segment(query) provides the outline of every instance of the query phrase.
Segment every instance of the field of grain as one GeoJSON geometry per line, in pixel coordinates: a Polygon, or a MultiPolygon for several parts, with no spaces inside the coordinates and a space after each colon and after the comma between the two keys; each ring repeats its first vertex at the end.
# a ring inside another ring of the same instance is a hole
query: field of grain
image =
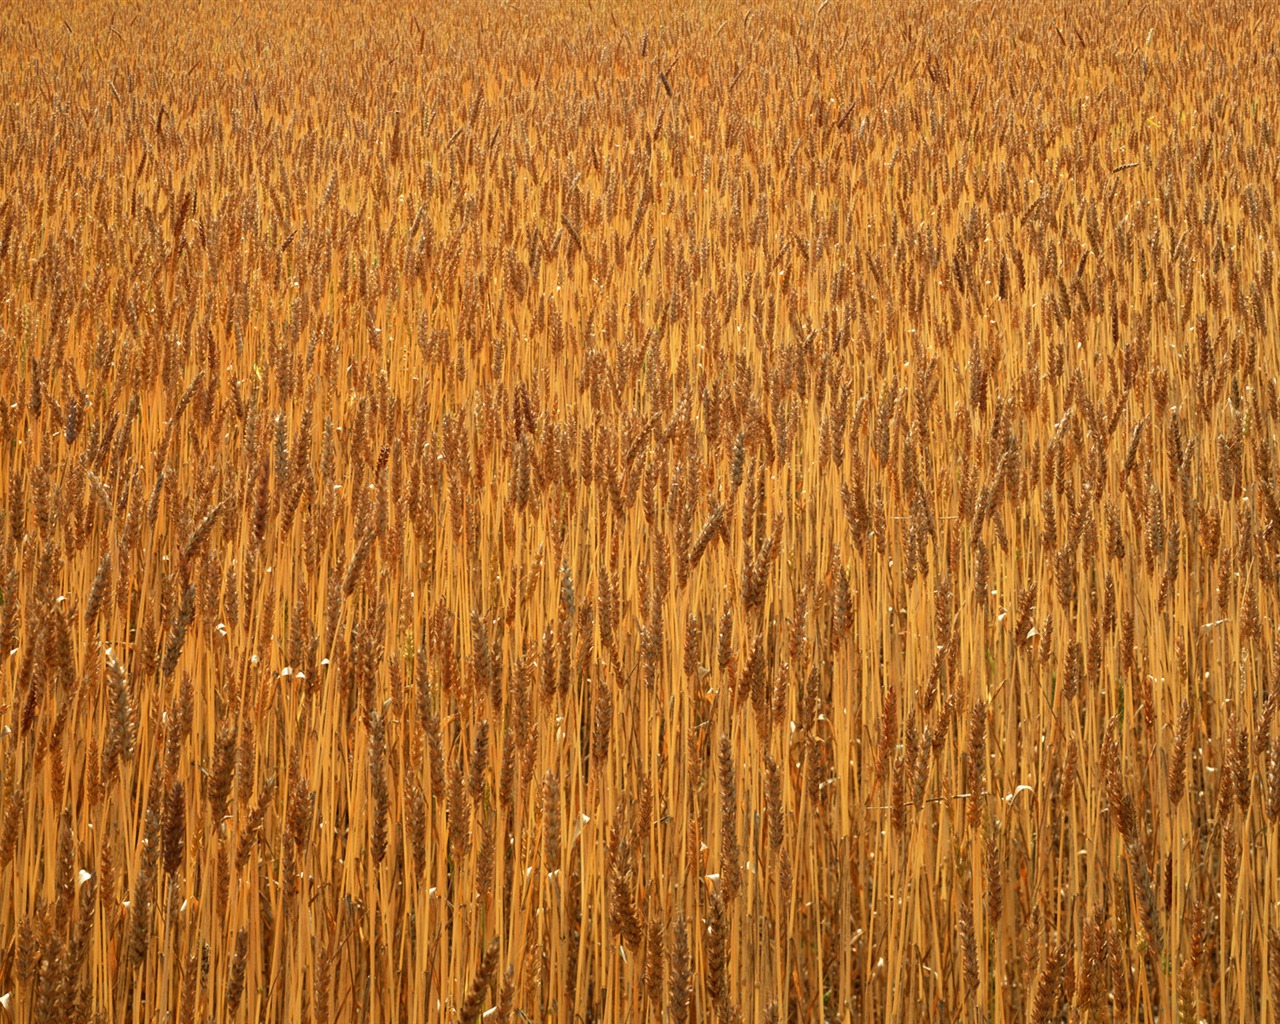
{"type": "Polygon", "coordinates": [[[1280,1021],[1280,361],[1276,267],[1280,9],[1246,4],[910,2],[503,3],[393,9],[374,3],[65,2],[0,5],[0,1022],[415,1022],[1280,1021]]]}

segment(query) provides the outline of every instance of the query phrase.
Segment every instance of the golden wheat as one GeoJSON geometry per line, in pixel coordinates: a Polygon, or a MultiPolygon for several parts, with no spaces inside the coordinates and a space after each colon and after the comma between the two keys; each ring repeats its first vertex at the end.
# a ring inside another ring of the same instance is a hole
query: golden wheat
{"type": "Polygon", "coordinates": [[[446,4],[425,14],[372,3],[128,6],[78,0],[0,9],[0,494],[0,1017],[20,1021],[985,1021],[1280,1021],[1280,534],[1276,240],[1277,10],[1246,5],[911,3],[446,4]]]}

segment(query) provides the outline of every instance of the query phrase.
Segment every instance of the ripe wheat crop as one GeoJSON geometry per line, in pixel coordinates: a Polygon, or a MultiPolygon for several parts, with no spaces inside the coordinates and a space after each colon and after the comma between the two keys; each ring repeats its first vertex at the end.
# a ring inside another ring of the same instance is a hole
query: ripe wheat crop
{"type": "Polygon", "coordinates": [[[1280,8],[1182,3],[812,2],[397,4],[73,1],[0,7],[0,1022],[508,1022],[1280,1021],[1280,359],[1276,267],[1280,8]]]}

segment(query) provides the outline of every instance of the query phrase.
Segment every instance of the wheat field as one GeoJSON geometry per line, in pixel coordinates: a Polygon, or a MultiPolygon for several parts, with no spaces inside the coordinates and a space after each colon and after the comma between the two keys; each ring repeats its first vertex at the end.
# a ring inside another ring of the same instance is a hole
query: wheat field
{"type": "Polygon", "coordinates": [[[1276,270],[1280,8],[1240,3],[859,2],[386,4],[70,1],[0,6],[0,1022],[39,1022],[939,1022],[1280,1021],[1280,360],[1276,270]]]}

